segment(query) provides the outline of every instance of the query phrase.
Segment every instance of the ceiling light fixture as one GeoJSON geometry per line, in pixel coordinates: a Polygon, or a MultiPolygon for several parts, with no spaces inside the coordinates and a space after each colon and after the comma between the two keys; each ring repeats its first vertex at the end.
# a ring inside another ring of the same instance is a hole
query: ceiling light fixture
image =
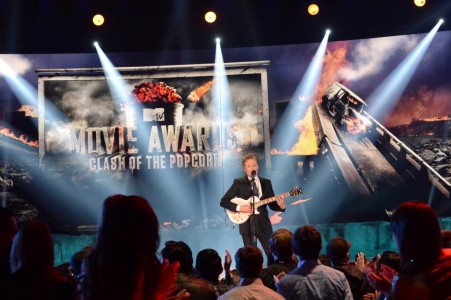
{"type": "Polygon", "coordinates": [[[103,25],[105,20],[103,16],[104,15],[98,14],[97,14],[93,17],[92,21],[94,25],[99,26],[103,25]]]}
{"type": "Polygon", "coordinates": [[[414,0],[414,4],[419,7],[422,7],[426,4],[426,0],[414,0]]]}
{"type": "Polygon", "coordinates": [[[216,21],[216,17],[217,17],[215,13],[216,12],[210,11],[208,11],[205,15],[205,21],[208,23],[214,23],[216,21]]]}
{"type": "Polygon", "coordinates": [[[313,3],[308,6],[308,13],[313,16],[318,14],[319,13],[319,9],[318,5],[313,3]]]}

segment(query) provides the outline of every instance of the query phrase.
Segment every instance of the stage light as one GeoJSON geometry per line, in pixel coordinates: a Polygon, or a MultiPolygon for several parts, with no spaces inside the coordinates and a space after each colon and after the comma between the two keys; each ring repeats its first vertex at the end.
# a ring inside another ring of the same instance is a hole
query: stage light
{"type": "Polygon", "coordinates": [[[440,25],[444,23],[444,19],[439,19],[438,25],[439,23],[440,25]]]}
{"type": "Polygon", "coordinates": [[[103,25],[105,20],[103,16],[103,15],[100,14],[96,14],[93,18],[92,20],[94,25],[99,26],[103,25]]]}
{"type": "Polygon", "coordinates": [[[310,4],[308,7],[308,13],[313,16],[318,14],[319,12],[319,8],[317,4],[310,4]]]}
{"type": "Polygon", "coordinates": [[[421,62],[426,52],[437,32],[440,26],[440,21],[434,27],[394,70],[379,85],[366,100],[369,109],[368,112],[374,119],[384,121],[386,117],[390,115],[400,97],[409,83],[417,68],[421,62]]]}
{"type": "Polygon", "coordinates": [[[422,7],[426,4],[426,0],[414,0],[414,4],[419,7],[422,7]]]}
{"type": "Polygon", "coordinates": [[[215,12],[211,11],[208,11],[205,15],[205,19],[207,23],[214,23],[216,20],[216,16],[215,12]]]}
{"type": "Polygon", "coordinates": [[[212,119],[218,120],[221,122],[228,123],[233,113],[232,103],[229,84],[223,56],[221,49],[220,40],[221,39],[217,38],[215,57],[214,71],[212,91],[212,101],[211,106],[214,107],[211,111],[211,115],[212,119]]]}
{"type": "Polygon", "coordinates": [[[324,32],[328,35],[332,34],[331,33],[331,30],[330,29],[326,29],[326,32],[324,32]]]}
{"type": "Polygon", "coordinates": [[[220,43],[220,38],[217,38],[215,39],[216,43],[220,43]]]}
{"type": "Polygon", "coordinates": [[[99,45],[97,41],[94,41],[93,44],[93,46],[98,47],[99,45]]]}

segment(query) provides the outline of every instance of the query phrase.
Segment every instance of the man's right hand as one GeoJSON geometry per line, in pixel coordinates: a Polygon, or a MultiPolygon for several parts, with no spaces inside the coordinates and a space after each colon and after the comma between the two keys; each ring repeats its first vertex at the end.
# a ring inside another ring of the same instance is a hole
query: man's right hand
{"type": "Polygon", "coordinates": [[[240,205],[240,212],[247,213],[252,213],[252,209],[250,205],[240,205]]]}

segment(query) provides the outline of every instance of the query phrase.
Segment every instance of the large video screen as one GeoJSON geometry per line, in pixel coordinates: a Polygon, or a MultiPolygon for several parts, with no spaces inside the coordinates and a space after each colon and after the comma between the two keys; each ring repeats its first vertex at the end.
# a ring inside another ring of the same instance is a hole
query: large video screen
{"type": "Polygon", "coordinates": [[[276,194],[288,193],[299,186],[303,194],[287,197],[288,210],[284,213],[271,213],[272,223],[283,225],[341,222],[386,219],[388,212],[400,202],[408,200],[428,201],[442,217],[451,213],[450,190],[450,160],[451,80],[449,74],[451,59],[443,55],[451,45],[451,32],[438,32],[427,47],[423,45],[426,35],[399,36],[349,41],[329,42],[323,55],[320,72],[311,95],[299,94],[320,44],[285,45],[256,48],[222,49],[223,66],[216,63],[215,49],[159,53],[106,53],[118,76],[109,74],[95,53],[78,54],[0,55],[0,88],[3,107],[0,117],[0,175],[2,188],[2,205],[12,208],[21,222],[34,218],[46,220],[55,232],[79,232],[84,228],[95,225],[100,206],[106,197],[115,193],[143,195],[157,211],[162,228],[169,230],[196,229],[219,229],[232,226],[218,202],[235,178],[243,175],[241,157],[248,153],[257,154],[261,176],[271,179],[276,194]]]}

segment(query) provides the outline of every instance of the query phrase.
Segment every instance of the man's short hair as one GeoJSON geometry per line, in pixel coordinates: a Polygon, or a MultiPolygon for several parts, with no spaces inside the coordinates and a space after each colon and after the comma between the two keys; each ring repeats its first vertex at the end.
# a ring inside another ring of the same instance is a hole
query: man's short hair
{"type": "Polygon", "coordinates": [[[259,278],[263,267],[263,256],[261,250],[255,246],[246,246],[241,248],[236,252],[235,257],[236,267],[238,271],[241,278],[259,278]]]}
{"type": "Polygon", "coordinates": [[[326,247],[326,252],[329,259],[334,265],[339,264],[341,264],[347,262],[349,249],[351,248],[352,244],[348,241],[341,237],[335,237],[329,241],[326,247]]]}
{"type": "Polygon", "coordinates": [[[213,249],[208,248],[202,250],[197,254],[196,261],[196,271],[200,277],[206,279],[210,281],[217,280],[220,274],[223,270],[221,259],[217,251],[213,249]]]}
{"type": "Polygon", "coordinates": [[[191,273],[193,270],[193,261],[192,252],[189,246],[185,242],[181,241],[171,241],[166,242],[164,247],[161,252],[163,259],[167,259],[170,263],[177,261],[180,263],[180,267],[179,272],[182,273],[191,273]]]}
{"type": "Polygon", "coordinates": [[[270,244],[271,253],[275,256],[281,261],[287,262],[292,260],[293,251],[292,244],[291,240],[293,235],[292,232],[284,228],[277,229],[272,235],[269,242],[270,244]]]}
{"type": "Polygon", "coordinates": [[[253,154],[249,154],[245,155],[242,159],[242,165],[244,166],[246,161],[249,160],[253,159],[257,161],[258,161],[257,157],[253,154]]]}
{"type": "Polygon", "coordinates": [[[307,226],[302,226],[297,229],[294,233],[292,239],[293,249],[295,253],[300,259],[305,260],[318,259],[322,246],[321,238],[321,234],[312,226],[306,225],[307,226]]]}

